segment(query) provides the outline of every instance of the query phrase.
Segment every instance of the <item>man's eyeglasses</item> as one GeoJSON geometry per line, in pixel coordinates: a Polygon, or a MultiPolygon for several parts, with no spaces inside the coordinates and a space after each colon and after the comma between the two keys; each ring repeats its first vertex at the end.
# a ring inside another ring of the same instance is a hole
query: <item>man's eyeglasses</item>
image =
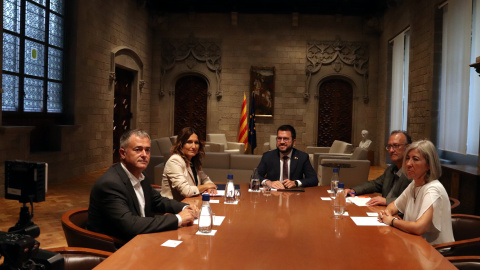
{"type": "Polygon", "coordinates": [[[281,142],[283,140],[285,142],[289,142],[290,140],[290,138],[286,137],[278,137],[275,139],[279,142],[281,142]]]}
{"type": "Polygon", "coordinates": [[[388,151],[392,148],[396,150],[402,146],[407,145],[408,144],[395,144],[391,145],[389,144],[387,145],[386,145],[385,149],[388,151]]]}

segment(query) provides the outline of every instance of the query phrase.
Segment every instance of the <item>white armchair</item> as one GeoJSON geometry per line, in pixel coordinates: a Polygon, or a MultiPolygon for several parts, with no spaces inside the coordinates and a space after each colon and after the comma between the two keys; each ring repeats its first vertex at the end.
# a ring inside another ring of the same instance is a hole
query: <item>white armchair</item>
{"type": "MultiPolygon", "coordinates": [[[[214,148],[218,146],[218,145],[223,146],[223,152],[233,153],[238,154],[244,154],[245,152],[245,144],[243,143],[231,142],[227,142],[226,135],[224,134],[207,134],[207,139],[206,144],[211,146],[210,147],[210,148],[214,148]]],[[[219,149],[222,150],[221,146],[219,149]]]]}
{"type": "Polygon", "coordinates": [[[275,150],[276,148],[276,135],[270,135],[269,140],[269,142],[265,142],[263,146],[263,152],[266,152],[271,150],[275,150]]]}
{"type": "Polygon", "coordinates": [[[315,170],[318,172],[317,167],[319,163],[319,157],[322,155],[327,155],[331,157],[338,156],[340,159],[342,155],[343,156],[348,159],[352,155],[353,145],[339,140],[335,140],[330,147],[323,147],[307,146],[306,151],[309,155],[311,163],[315,170]]]}
{"type": "Polygon", "coordinates": [[[329,185],[333,170],[332,167],[321,166],[328,163],[333,164],[340,164],[342,167],[339,174],[340,182],[345,183],[345,187],[350,187],[362,182],[368,180],[368,176],[370,167],[370,162],[367,158],[367,150],[362,148],[357,147],[353,154],[341,154],[330,156],[327,154],[320,154],[319,156],[317,168],[317,176],[319,180],[320,185],[329,185]],[[353,168],[343,168],[343,166],[350,166],[353,168]]]}

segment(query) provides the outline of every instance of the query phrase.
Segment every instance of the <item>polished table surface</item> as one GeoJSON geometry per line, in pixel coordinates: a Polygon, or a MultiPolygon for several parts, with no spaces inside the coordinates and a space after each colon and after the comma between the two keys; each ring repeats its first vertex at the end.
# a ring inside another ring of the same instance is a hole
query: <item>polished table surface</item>
{"type": "MultiPolygon", "coordinates": [[[[219,204],[211,203],[212,209],[217,216],[226,216],[221,226],[213,226],[217,233],[213,236],[196,235],[198,224],[171,231],[137,236],[94,269],[208,269],[303,269],[307,268],[358,269],[457,269],[420,236],[411,235],[389,226],[357,226],[349,216],[334,218],[332,201],[323,201],[320,197],[328,197],[327,187],[316,187],[306,188],[304,192],[273,192],[269,197],[262,193],[248,192],[248,185],[241,185],[241,194],[238,205],[225,205],[223,197],[211,198],[220,200],[219,204]],[[174,248],[161,246],[166,240],[181,240],[181,244],[174,248]]],[[[377,212],[385,207],[361,207],[348,203],[346,209],[351,216],[367,216],[366,212],[377,212]]],[[[200,207],[201,197],[185,199],[189,203],[196,203],[200,207]]]]}

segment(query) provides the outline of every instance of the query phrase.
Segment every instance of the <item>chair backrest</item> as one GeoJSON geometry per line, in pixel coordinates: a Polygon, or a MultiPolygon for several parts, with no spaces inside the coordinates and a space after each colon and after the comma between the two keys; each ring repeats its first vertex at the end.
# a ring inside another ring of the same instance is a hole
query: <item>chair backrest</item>
{"type": "Polygon", "coordinates": [[[278,136],[274,135],[270,135],[269,140],[269,150],[275,150],[277,148],[276,145],[276,137],[278,136]]]}
{"type": "Polygon", "coordinates": [[[465,240],[480,237],[480,216],[469,215],[463,214],[452,214],[452,227],[455,241],[465,240]]]}
{"type": "Polygon", "coordinates": [[[459,200],[452,197],[449,197],[450,202],[451,206],[451,210],[452,210],[459,206],[460,205],[460,201],[459,200]]]}
{"type": "Polygon", "coordinates": [[[169,137],[162,137],[162,138],[156,139],[156,141],[160,150],[162,156],[164,156],[167,161],[170,156],[171,156],[171,150],[172,144],[169,137]]]}
{"type": "MultiPolygon", "coordinates": [[[[225,145],[225,147],[227,146],[227,142],[226,135],[224,134],[207,134],[207,141],[211,142],[220,143],[225,145]]],[[[226,147],[225,149],[227,149],[226,147]]]]}
{"type": "Polygon", "coordinates": [[[102,262],[107,258],[113,253],[105,251],[95,249],[76,247],[63,247],[59,248],[52,248],[47,250],[61,254],[64,259],[64,267],[61,269],[68,270],[88,270],[92,269],[102,262]]]}
{"type": "Polygon", "coordinates": [[[67,212],[62,215],[62,226],[68,245],[74,247],[81,247],[97,249],[111,252],[115,251],[124,244],[124,241],[107,235],[85,230],[88,217],[88,208],[82,208],[80,209],[75,209],[67,212]]]}
{"type": "Polygon", "coordinates": [[[352,149],[352,145],[346,142],[344,142],[339,140],[335,140],[329,150],[329,153],[351,153],[352,149]]]}
{"type": "Polygon", "coordinates": [[[367,156],[368,150],[367,150],[363,148],[357,147],[352,154],[353,155],[349,158],[352,160],[366,160],[367,158],[367,156]]]}

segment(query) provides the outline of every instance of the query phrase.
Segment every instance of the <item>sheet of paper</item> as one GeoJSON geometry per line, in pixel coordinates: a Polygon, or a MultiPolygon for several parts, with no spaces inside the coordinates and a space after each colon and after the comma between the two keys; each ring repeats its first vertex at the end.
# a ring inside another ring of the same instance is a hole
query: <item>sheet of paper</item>
{"type": "Polygon", "coordinates": [[[224,202],[224,204],[226,204],[237,205],[239,201],[237,199],[236,201],[227,203],[228,202],[224,202]]]}
{"type": "MultiPolygon", "coordinates": [[[[348,212],[344,212],[343,215],[344,216],[349,216],[348,212]]],[[[334,215],[335,215],[335,214],[334,213],[334,215]]]]}
{"type": "Polygon", "coordinates": [[[170,247],[175,247],[179,245],[181,242],[182,244],[182,241],[174,240],[168,240],[161,245],[161,246],[170,247]]]}
{"type": "Polygon", "coordinates": [[[331,201],[332,200],[331,197],[321,197],[322,200],[330,200],[331,201]]]}
{"type": "Polygon", "coordinates": [[[207,235],[211,236],[215,235],[215,234],[217,230],[213,230],[209,233],[202,233],[198,231],[197,231],[196,235],[207,235]]]}
{"type": "Polygon", "coordinates": [[[347,197],[347,202],[350,202],[356,204],[358,206],[367,206],[366,203],[372,198],[366,197],[360,197],[356,196],[358,197],[347,197]]]}
{"type": "MultiPolygon", "coordinates": [[[[214,218],[213,225],[216,226],[220,226],[225,218],[225,216],[215,216],[214,218]]],[[[198,224],[198,219],[195,219],[193,223],[194,224],[198,224]]]]}
{"type": "Polygon", "coordinates": [[[253,189],[248,189],[248,192],[261,192],[261,190],[260,189],[256,191],[252,190],[253,189]]]}
{"type": "Polygon", "coordinates": [[[210,203],[218,203],[221,201],[219,200],[210,200],[210,203]]]}
{"type": "Polygon", "coordinates": [[[331,190],[327,190],[327,193],[332,194],[334,192],[331,190]]]}
{"type": "Polygon", "coordinates": [[[351,218],[355,223],[358,226],[389,226],[385,224],[378,221],[378,217],[351,217],[351,218]]]}
{"type": "Polygon", "coordinates": [[[366,214],[371,217],[378,217],[378,213],[376,212],[367,212],[366,214]]]}
{"type": "Polygon", "coordinates": [[[214,197],[220,197],[225,196],[225,190],[217,190],[217,194],[211,195],[209,196],[214,197]]]}

